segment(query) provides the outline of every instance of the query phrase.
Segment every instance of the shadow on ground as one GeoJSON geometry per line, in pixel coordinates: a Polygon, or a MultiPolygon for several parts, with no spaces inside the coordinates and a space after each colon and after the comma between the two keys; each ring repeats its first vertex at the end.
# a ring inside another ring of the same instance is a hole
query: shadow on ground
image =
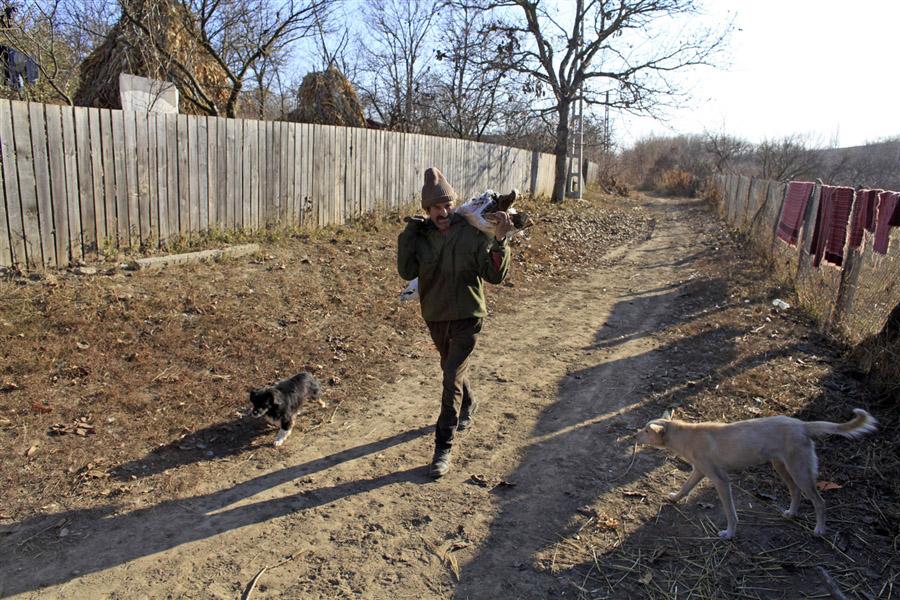
{"type": "Polygon", "coordinates": [[[4,597],[62,583],[85,574],[105,569],[231,530],[334,502],[346,497],[405,482],[426,483],[431,481],[424,466],[390,473],[370,479],[353,481],[229,508],[242,500],[305,476],[411,441],[432,431],[432,426],[425,426],[249,480],[227,489],[191,498],[174,500],[120,514],[116,505],[37,516],[26,521],[0,528],[0,539],[6,548],[2,570],[4,574],[0,596],[4,597]],[[28,545],[55,536],[61,526],[66,526],[71,532],[59,562],[36,562],[27,552],[28,545]],[[17,577],[13,574],[28,569],[28,577],[17,577]],[[78,539],[81,532],[89,535],[78,539]]]}

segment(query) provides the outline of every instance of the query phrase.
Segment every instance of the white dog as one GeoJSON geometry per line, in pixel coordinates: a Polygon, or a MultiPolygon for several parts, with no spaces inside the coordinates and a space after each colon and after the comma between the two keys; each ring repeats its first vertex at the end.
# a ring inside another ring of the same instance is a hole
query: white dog
{"type": "Polygon", "coordinates": [[[825,504],[816,487],[818,463],[812,438],[832,434],[853,438],[876,429],[877,421],[863,409],[854,409],[855,417],[846,423],[839,424],[825,421],[807,422],[785,416],[767,417],[729,423],[690,423],[667,418],[653,420],[637,433],[636,440],[640,443],[672,451],[692,465],[693,471],[680,490],[667,496],[670,501],[677,502],[684,497],[705,477],[709,478],[716,488],[727,520],[727,528],[718,534],[724,538],[733,538],[737,525],[737,516],[733,502],[728,472],[771,461],[775,470],[789,488],[791,505],[783,514],[788,517],[796,516],[802,493],[813,503],[816,515],[815,533],[822,536],[825,532],[825,504]]]}

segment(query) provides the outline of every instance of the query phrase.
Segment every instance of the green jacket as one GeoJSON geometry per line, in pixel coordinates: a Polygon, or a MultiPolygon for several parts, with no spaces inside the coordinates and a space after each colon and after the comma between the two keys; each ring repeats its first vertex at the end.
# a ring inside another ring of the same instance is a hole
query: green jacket
{"type": "Polygon", "coordinates": [[[430,220],[410,223],[399,236],[397,262],[399,275],[407,280],[419,279],[418,285],[422,316],[425,321],[441,321],[485,317],[487,313],[482,280],[495,284],[501,283],[508,273],[510,259],[510,251],[506,242],[499,242],[473,227],[462,216],[453,214],[447,234],[441,234],[430,220]],[[496,266],[492,253],[499,259],[496,266]]]}

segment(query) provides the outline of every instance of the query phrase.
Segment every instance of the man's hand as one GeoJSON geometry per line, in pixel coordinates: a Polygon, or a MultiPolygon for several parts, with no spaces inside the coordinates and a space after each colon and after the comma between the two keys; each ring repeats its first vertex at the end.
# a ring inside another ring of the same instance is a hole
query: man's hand
{"type": "Polygon", "coordinates": [[[407,229],[410,230],[417,231],[417,232],[422,230],[427,222],[427,218],[420,216],[407,216],[403,219],[407,224],[407,229]]]}
{"type": "Polygon", "coordinates": [[[495,224],[495,237],[498,241],[502,241],[511,230],[515,229],[508,213],[506,212],[499,211],[485,216],[495,224]]]}

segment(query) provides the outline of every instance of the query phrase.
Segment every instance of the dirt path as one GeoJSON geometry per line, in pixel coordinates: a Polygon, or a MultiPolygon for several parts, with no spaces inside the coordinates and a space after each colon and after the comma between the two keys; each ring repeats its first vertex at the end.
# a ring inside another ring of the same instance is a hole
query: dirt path
{"type": "MultiPolygon", "coordinates": [[[[13,537],[5,552],[0,595],[49,598],[238,598],[260,569],[294,557],[260,576],[253,598],[526,598],[575,597],[573,586],[554,569],[556,542],[577,534],[581,515],[620,503],[622,487],[636,483],[665,462],[661,454],[643,453],[627,473],[632,449],[619,438],[659,412],[659,403],[651,400],[657,375],[668,374],[671,354],[659,351],[665,342],[656,332],[697,310],[713,310],[716,288],[704,289],[701,305],[688,293],[694,261],[707,254],[719,229],[712,219],[697,219],[694,207],[657,199],[647,205],[657,221],[650,239],[600,258],[594,270],[546,297],[523,297],[514,312],[490,318],[479,342],[473,375],[480,404],[473,429],[462,436],[450,475],[434,483],[426,476],[438,390],[435,356],[421,332],[410,336],[411,356],[399,381],[375,385],[368,407],[337,415],[332,423],[311,434],[296,434],[283,448],[274,470],[255,463],[253,454],[238,456],[227,469],[202,463],[190,466],[204,473],[195,496],[126,511],[84,510],[52,515],[27,525],[32,536],[49,527],[68,531],[57,543],[45,545],[38,556],[16,552],[28,538],[13,537]]],[[[655,497],[642,518],[651,523],[659,501],[655,497]]]]}

